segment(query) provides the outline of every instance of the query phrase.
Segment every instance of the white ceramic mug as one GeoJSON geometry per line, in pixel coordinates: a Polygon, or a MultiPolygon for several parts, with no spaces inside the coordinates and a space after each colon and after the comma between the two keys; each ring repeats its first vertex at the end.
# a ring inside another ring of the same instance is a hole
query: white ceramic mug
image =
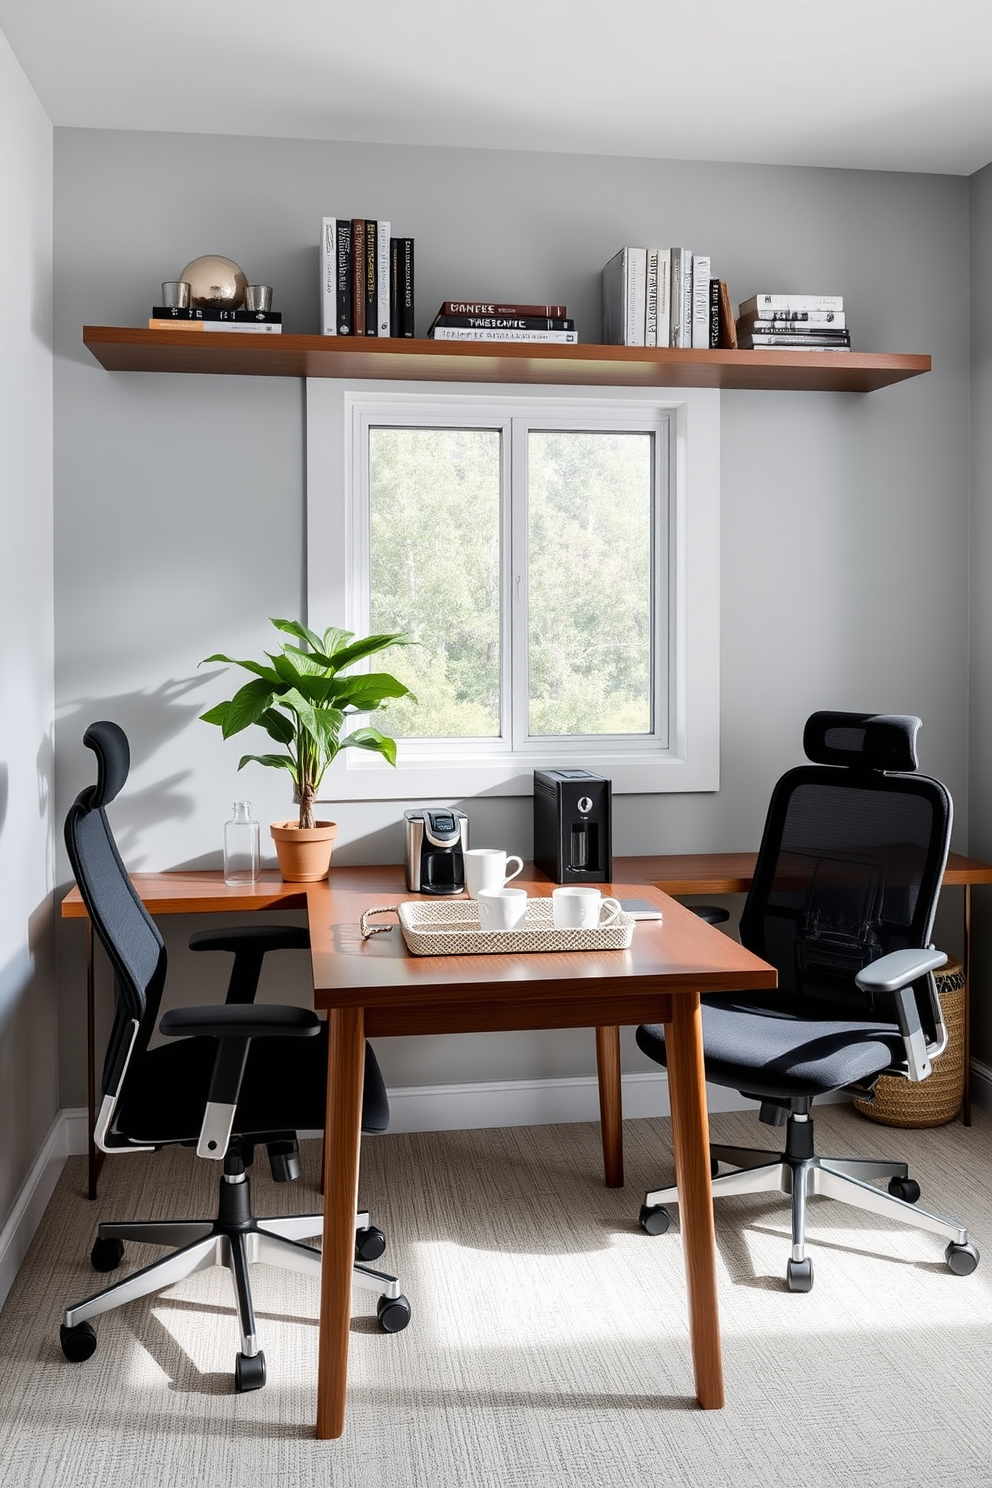
{"type": "Polygon", "coordinates": [[[604,897],[599,890],[587,885],[564,885],[552,891],[553,921],[555,929],[595,928],[613,923],[622,912],[619,902],[614,898],[604,897]]]}
{"type": "Polygon", "coordinates": [[[474,900],[478,899],[480,891],[502,888],[522,871],[523,860],[515,855],[508,856],[504,850],[486,848],[469,848],[463,854],[465,883],[469,897],[474,900]],[[511,864],[516,866],[509,872],[511,864]]]}
{"type": "Polygon", "coordinates": [[[483,931],[507,931],[515,929],[522,925],[525,917],[528,897],[524,889],[500,887],[480,890],[478,896],[480,924],[483,931]]]}

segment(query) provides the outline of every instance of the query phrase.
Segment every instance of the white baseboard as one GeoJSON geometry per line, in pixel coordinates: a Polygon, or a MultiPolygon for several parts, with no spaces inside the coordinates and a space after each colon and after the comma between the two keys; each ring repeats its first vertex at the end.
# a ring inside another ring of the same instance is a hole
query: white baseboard
{"type": "MultiPolygon", "coordinates": [[[[59,1110],[0,1233],[0,1307],[4,1303],[54,1190],[66,1158],[72,1150],[69,1145],[69,1124],[66,1112],[59,1110]]],[[[86,1150],[86,1112],[82,1111],[82,1151],[86,1150]]]]}

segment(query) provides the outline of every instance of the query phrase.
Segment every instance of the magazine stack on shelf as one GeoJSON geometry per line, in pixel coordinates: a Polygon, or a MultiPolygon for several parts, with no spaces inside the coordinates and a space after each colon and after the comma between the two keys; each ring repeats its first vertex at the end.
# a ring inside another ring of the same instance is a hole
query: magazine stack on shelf
{"type": "Polygon", "coordinates": [[[610,344],[706,349],[721,345],[719,304],[720,282],[712,278],[710,255],[694,255],[687,247],[649,248],[624,247],[604,266],[602,277],[603,301],[603,343],[610,344]]]}
{"type": "Polygon", "coordinates": [[[567,316],[567,307],[562,304],[530,304],[445,300],[428,328],[428,337],[434,339],[491,342],[537,342],[563,344],[577,344],[578,337],[574,321],[567,316]]]}
{"type": "Polygon", "coordinates": [[[780,351],[784,349],[845,352],[850,350],[850,332],[847,328],[842,295],[763,294],[753,296],[740,304],[736,328],[738,344],[742,349],[780,351]]]}
{"type": "Polygon", "coordinates": [[[415,334],[414,315],[414,239],[407,237],[393,237],[388,220],[326,217],[322,219],[320,254],[320,334],[413,338],[415,334]]]}
{"type": "Polygon", "coordinates": [[[148,323],[149,329],[201,330],[215,332],[282,333],[282,316],[280,312],[218,309],[205,307],[182,308],[153,306],[148,323]]]}

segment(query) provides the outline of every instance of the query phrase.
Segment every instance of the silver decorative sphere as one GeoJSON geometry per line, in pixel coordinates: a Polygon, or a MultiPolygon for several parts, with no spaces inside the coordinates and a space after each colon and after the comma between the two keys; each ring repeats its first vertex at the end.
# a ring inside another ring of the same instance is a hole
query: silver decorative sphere
{"type": "Polygon", "coordinates": [[[186,265],[179,276],[179,280],[189,282],[191,306],[206,308],[237,309],[243,305],[248,279],[243,270],[233,261],[222,256],[207,255],[195,259],[186,265]]]}

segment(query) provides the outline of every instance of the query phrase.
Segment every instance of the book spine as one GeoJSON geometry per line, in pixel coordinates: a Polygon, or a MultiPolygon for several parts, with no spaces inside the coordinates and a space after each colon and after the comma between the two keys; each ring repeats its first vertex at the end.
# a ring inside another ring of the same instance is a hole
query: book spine
{"type": "Polygon", "coordinates": [[[646,257],[645,325],[645,346],[658,346],[658,279],[659,249],[648,249],[646,257]]]}
{"type": "Polygon", "coordinates": [[[326,335],[338,334],[337,315],[337,223],[335,218],[324,216],[322,220],[320,263],[320,333],[326,335]]]}
{"type": "Polygon", "coordinates": [[[565,305],[511,304],[503,304],[488,302],[468,302],[448,300],[441,303],[438,315],[461,314],[482,315],[537,316],[548,318],[563,318],[567,316],[567,309],[565,305]]]}
{"type": "Polygon", "coordinates": [[[577,331],[506,330],[492,329],[479,329],[439,326],[432,333],[434,339],[500,342],[547,342],[561,344],[577,344],[578,339],[577,331]]]}
{"type": "Polygon", "coordinates": [[[151,317],[148,321],[148,328],[216,333],[278,334],[282,332],[282,325],[278,323],[264,322],[204,321],[200,320],[180,321],[151,317]]]}
{"type": "Polygon", "coordinates": [[[709,282],[709,335],[708,346],[712,349],[719,347],[720,341],[720,281],[712,278],[709,282]]]}
{"type": "Polygon", "coordinates": [[[390,337],[390,280],[389,267],[391,223],[381,219],[377,224],[377,254],[376,275],[377,297],[377,334],[381,337],[390,337]]]}
{"type": "Polygon", "coordinates": [[[365,219],[352,219],[352,333],[362,337],[365,333],[365,219]]]}
{"type": "Polygon", "coordinates": [[[644,346],[645,340],[646,250],[642,248],[629,248],[627,260],[628,283],[627,314],[625,344],[644,346]]]}
{"type": "Polygon", "coordinates": [[[843,296],[825,295],[799,295],[763,293],[751,297],[740,304],[738,310],[739,317],[749,313],[765,311],[801,311],[826,310],[840,311],[844,309],[843,296]]]}
{"type": "Polygon", "coordinates": [[[415,325],[414,239],[408,237],[401,239],[402,248],[401,253],[402,265],[401,288],[401,334],[407,338],[414,338],[416,334],[415,325]]]}
{"type": "Polygon", "coordinates": [[[684,276],[683,249],[674,247],[671,250],[671,288],[670,311],[670,332],[669,345],[674,348],[682,348],[683,302],[684,293],[683,280],[684,276]]]}
{"type": "Polygon", "coordinates": [[[693,349],[706,349],[709,345],[709,289],[711,260],[709,255],[698,255],[693,258],[692,279],[692,304],[690,344],[693,349]]]}
{"type": "Polygon", "coordinates": [[[719,281],[720,315],[719,346],[724,349],[737,349],[738,343],[736,325],[733,315],[728,287],[726,281],[719,281]]]}
{"type": "Polygon", "coordinates": [[[352,222],[347,219],[339,219],[337,223],[337,276],[336,280],[337,326],[338,334],[351,335],[353,330],[353,274],[352,251],[352,222]]]}
{"type": "Polygon", "coordinates": [[[602,344],[623,344],[626,320],[625,302],[626,298],[626,277],[625,272],[626,250],[620,250],[602,269],[602,344]]]}
{"type": "Polygon", "coordinates": [[[389,241],[389,333],[392,338],[401,336],[400,259],[401,241],[392,236],[389,241]]]}
{"type": "Polygon", "coordinates": [[[659,250],[658,273],[658,313],[657,346],[669,347],[671,343],[671,249],[659,250]]]}
{"type": "Polygon", "coordinates": [[[152,306],[151,318],[188,323],[194,321],[216,322],[223,321],[258,322],[268,322],[279,323],[282,319],[281,312],[248,311],[242,308],[232,310],[213,307],[199,307],[185,308],[152,306]]]}
{"type": "Polygon", "coordinates": [[[766,311],[762,314],[750,313],[739,318],[739,324],[743,326],[749,325],[755,327],[780,327],[785,330],[789,329],[846,328],[846,316],[844,311],[799,311],[784,312],[766,311]]]}
{"type": "Polygon", "coordinates": [[[746,333],[740,337],[740,345],[745,348],[772,347],[783,349],[807,349],[812,347],[846,349],[850,349],[850,337],[848,332],[841,332],[834,336],[818,335],[811,333],[804,334],[746,333]]]}
{"type": "Polygon", "coordinates": [[[575,330],[575,322],[572,318],[513,317],[457,315],[444,315],[436,317],[431,329],[437,326],[459,326],[482,329],[570,330],[575,330]]]}
{"type": "Polygon", "coordinates": [[[375,219],[365,219],[365,230],[364,285],[365,311],[365,336],[376,336],[378,332],[378,305],[376,281],[377,277],[377,225],[375,219]]]}

